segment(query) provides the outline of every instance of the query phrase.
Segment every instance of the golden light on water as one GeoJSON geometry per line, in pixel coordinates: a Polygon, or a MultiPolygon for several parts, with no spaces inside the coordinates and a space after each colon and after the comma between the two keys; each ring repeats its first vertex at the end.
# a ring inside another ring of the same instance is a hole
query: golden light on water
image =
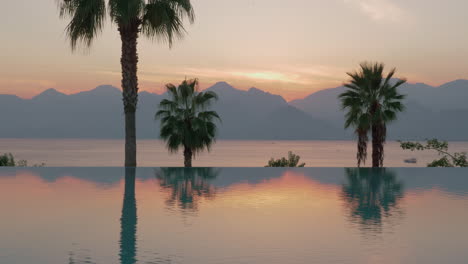
{"type": "Polygon", "coordinates": [[[306,203],[310,206],[318,208],[324,208],[334,204],[331,198],[339,189],[337,186],[321,184],[310,179],[299,173],[290,171],[284,173],[280,178],[276,178],[269,180],[264,180],[258,183],[254,184],[243,183],[230,186],[224,190],[222,190],[223,202],[226,206],[231,206],[239,208],[244,207],[254,208],[275,207],[283,208],[287,206],[295,208],[299,208],[306,203]]]}

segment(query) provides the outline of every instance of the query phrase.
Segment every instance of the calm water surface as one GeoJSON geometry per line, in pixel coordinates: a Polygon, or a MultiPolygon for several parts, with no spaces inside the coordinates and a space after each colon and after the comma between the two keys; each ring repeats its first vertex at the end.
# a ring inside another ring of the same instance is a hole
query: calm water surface
{"type": "Polygon", "coordinates": [[[23,264],[118,263],[122,264],[171,263],[209,264],[246,263],[270,264],[281,263],[467,263],[468,255],[468,169],[453,169],[402,168],[381,170],[361,169],[306,168],[298,169],[264,168],[196,168],[192,169],[150,168],[126,169],[116,168],[46,168],[16,169],[0,169],[0,264],[23,264]]]}
{"type": "MultiPolygon", "coordinates": [[[[301,161],[305,162],[307,167],[351,167],[356,166],[356,143],[352,141],[226,141],[220,140],[213,147],[212,152],[199,154],[193,162],[194,166],[203,167],[260,167],[265,166],[271,157],[279,158],[285,156],[289,150],[301,156],[301,161]]],[[[28,160],[30,164],[45,163],[49,166],[59,166],[90,167],[123,166],[124,140],[55,139],[0,139],[0,152],[12,152],[17,158],[28,160]]],[[[182,153],[170,155],[166,149],[164,143],[158,140],[139,140],[138,145],[138,165],[147,167],[162,166],[183,166],[182,153]]],[[[428,151],[414,152],[402,150],[397,142],[389,142],[386,144],[385,163],[386,167],[423,167],[437,157],[436,153],[428,151]],[[414,157],[418,159],[418,164],[407,164],[403,160],[414,157]]],[[[454,152],[468,151],[468,142],[450,142],[450,150],[454,152]]],[[[370,155],[367,165],[371,165],[370,155]]]]}

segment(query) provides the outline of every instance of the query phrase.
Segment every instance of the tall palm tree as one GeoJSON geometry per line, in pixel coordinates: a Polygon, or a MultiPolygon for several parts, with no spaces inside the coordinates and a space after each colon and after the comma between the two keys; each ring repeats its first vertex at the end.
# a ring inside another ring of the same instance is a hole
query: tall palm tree
{"type": "Polygon", "coordinates": [[[404,106],[401,101],[406,97],[398,92],[398,87],[405,83],[405,79],[392,80],[395,73],[396,69],[392,69],[384,78],[384,64],[380,63],[361,63],[360,70],[352,73],[347,73],[351,78],[350,82],[344,85],[348,89],[339,96],[343,109],[347,111],[346,115],[345,128],[353,126],[358,137],[358,148],[357,155],[358,167],[367,160],[367,150],[368,134],[371,130],[372,140],[372,167],[382,167],[384,158],[384,145],[387,133],[386,125],[391,122],[397,119],[397,113],[404,111],[404,106]]]}
{"type": "Polygon", "coordinates": [[[136,167],[136,126],[135,113],[137,108],[138,90],[137,65],[138,61],[137,48],[137,40],[140,34],[152,39],[158,39],[168,42],[171,48],[174,37],[181,37],[185,31],[183,25],[183,18],[187,16],[190,22],[194,22],[194,13],[190,0],[108,0],[106,5],[106,0],[59,0],[60,17],[70,17],[71,19],[66,29],[67,34],[70,39],[72,50],[76,48],[78,44],[83,44],[89,47],[97,36],[102,30],[107,13],[109,14],[112,22],[116,24],[121,37],[122,47],[121,59],[122,77],[123,101],[125,117],[125,167],[136,167]]]}
{"type": "Polygon", "coordinates": [[[215,119],[221,120],[219,116],[215,111],[209,111],[208,109],[211,103],[219,97],[213,91],[198,92],[198,79],[183,81],[177,88],[172,84],[166,85],[170,99],[165,99],[160,102],[159,107],[160,110],[156,113],[156,119],[161,119],[160,137],[166,141],[169,151],[173,152],[177,152],[180,146],[184,148],[184,167],[192,167],[192,159],[193,155],[206,149],[209,151],[211,146],[215,140],[217,129],[215,122],[214,124],[215,119]]]}

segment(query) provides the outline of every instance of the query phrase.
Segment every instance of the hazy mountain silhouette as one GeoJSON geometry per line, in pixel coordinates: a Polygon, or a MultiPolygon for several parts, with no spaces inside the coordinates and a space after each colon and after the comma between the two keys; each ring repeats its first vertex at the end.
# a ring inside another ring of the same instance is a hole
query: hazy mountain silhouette
{"type": "Polygon", "coordinates": [[[222,138],[242,139],[334,139],[340,137],[340,131],[318,118],[314,118],[296,108],[289,105],[286,100],[280,96],[264,92],[256,88],[250,88],[248,91],[238,90],[223,81],[207,89],[215,92],[219,95],[219,100],[213,108],[219,113],[222,119],[222,123],[220,126],[220,134],[222,138]]]}
{"type": "MultiPolygon", "coordinates": [[[[0,111],[5,114],[0,116],[0,121],[3,125],[0,131],[0,137],[61,138],[123,138],[123,117],[121,94],[120,90],[107,84],[91,90],[69,95],[65,95],[53,89],[49,89],[30,99],[22,99],[16,96],[8,95],[0,95],[0,111]]],[[[339,138],[341,131],[333,127],[326,122],[313,118],[309,115],[291,106],[280,96],[267,93],[255,88],[246,91],[238,90],[224,82],[220,82],[208,89],[218,92],[220,99],[214,106],[221,116],[223,121],[220,125],[220,138],[235,139],[334,139],[339,138]]],[[[139,107],[137,111],[137,132],[139,138],[158,138],[159,122],[154,121],[154,115],[158,104],[166,95],[160,95],[141,91],[139,98],[139,107]]]]}
{"type": "MultiPolygon", "coordinates": [[[[425,84],[419,83],[413,84],[407,83],[402,86],[402,93],[407,95],[405,101],[406,109],[404,113],[400,114],[399,119],[395,122],[389,125],[389,139],[417,139],[421,140],[436,137],[448,140],[468,140],[468,80],[458,80],[437,87],[433,87],[425,84]]],[[[324,90],[312,94],[303,99],[291,101],[290,104],[314,117],[320,117],[334,126],[342,128],[344,123],[344,117],[337,96],[346,89],[343,86],[324,90]]],[[[347,136],[351,135],[352,131],[348,130],[347,136]]]]}
{"type": "MultiPolygon", "coordinates": [[[[219,137],[226,139],[287,139],[296,140],[319,139],[348,139],[352,137],[352,131],[343,129],[343,115],[337,97],[345,88],[339,87],[320,91],[312,94],[303,99],[288,102],[282,97],[254,88],[245,91],[236,89],[225,82],[220,82],[207,89],[215,91],[221,99],[213,106],[222,118],[219,137]]],[[[1,124],[0,137],[31,138],[122,138],[124,134],[122,102],[120,89],[109,85],[101,85],[92,90],[69,95],[64,94],[54,89],[49,89],[30,99],[22,99],[14,95],[0,95],[0,120],[1,124]]],[[[389,139],[422,139],[436,137],[449,140],[468,140],[468,105],[465,101],[468,96],[468,80],[458,80],[438,87],[434,87],[419,83],[415,84],[405,84],[402,92],[409,95],[406,100],[407,110],[400,117],[398,121],[389,126],[389,139]]],[[[137,133],[139,138],[158,138],[159,122],[154,121],[154,115],[161,100],[166,96],[142,91],[139,97],[139,106],[137,112],[137,133]]]]}
{"type": "Polygon", "coordinates": [[[441,110],[451,110],[468,109],[468,105],[467,101],[468,95],[468,80],[456,80],[451,82],[444,84],[438,87],[432,87],[424,84],[408,85],[405,86],[405,91],[411,99],[426,107],[430,107],[434,109],[441,110]]]}

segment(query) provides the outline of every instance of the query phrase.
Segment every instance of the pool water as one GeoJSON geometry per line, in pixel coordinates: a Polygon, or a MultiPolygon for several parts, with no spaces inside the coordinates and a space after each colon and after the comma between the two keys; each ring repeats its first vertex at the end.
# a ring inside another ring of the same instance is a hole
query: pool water
{"type": "Polygon", "coordinates": [[[468,169],[401,168],[387,169],[305,168],[288,169],[284,168],[140,168],[136,169],[114,168],[40,168],[22,169],[0,169],[0,264],[109,263],[133,264],[166,263],[214,264],[237,263],[290,263],[468,263],[468,169]]]}

